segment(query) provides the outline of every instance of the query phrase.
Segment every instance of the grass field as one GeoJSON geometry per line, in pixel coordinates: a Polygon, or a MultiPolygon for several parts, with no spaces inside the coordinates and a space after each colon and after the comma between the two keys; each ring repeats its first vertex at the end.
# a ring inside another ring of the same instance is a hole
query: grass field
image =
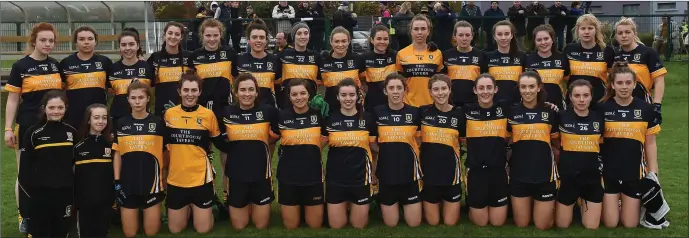
{"type": "MultiPolygon", "coordinates": [[[[327,229],[313,230],[306,228],[289,231],[283,229],[277,202],[273,203],[273,210],[270,228],[263,231],[251,228],[239,232],[232,229],[228,221],[217,222],[212,233],[204,235],[197,235],[191,226],[181,234],[172,236],[164,223],[159,236],[187,237],[191,236],[202,237],[250,236],[255,237],[301,237],[306,236],[329,237],[359,237],[363,236],[376,237],[431,237],[444,236],[449,237],[472,236],[538,236],[542,237],[561,236],[595,237],[621,236],[646,237],[661,236],[686,237],[688,233],[688,178],[689,174],[687,162],[688,128],[688,80],[687,75],[689,64],[685,62],[668,62],[667,67],[670,73],[666,77],[666,89],[663,107],[663,115],[664,121],[658,143],[660,169],[659,173],[665,196],[671,208],[668,218],[671,223],[670,228],[658,231],[640,228],[632,229],[619,228],[615,229],[601,228],[595,231],[585,230],[579,223],[568,229],[553,229],[549,231],[539,231],[532,227],[520,228],[513,226],[511,221],[504,227],[497,228],[487,227],[483,228],[472,226],[466,215],[462,214],[460,224],[454,227],[423,225],[417,228],[409,228],[401,221],[398,228],[386,228],[379,217],[373,214],[368,228],[361,230],[350,228],[338,230],[327,229]]],[[[1,169],[2,201],[1,217],[2,237],[16,237],[21,236],[17,229],[17,213],[13,191],[16,172],[16,163],[14,152],[2,145],[1,169]]],[[[119,227],[113,226],[111,230],[112,237],[121,237],[122,233],[119,227]]],[[[3,115],[6,95],[2,94],[2,109],[3,115]]],[[[219,168],[219,160],[216,160],[216,168],[219,168]]]]}

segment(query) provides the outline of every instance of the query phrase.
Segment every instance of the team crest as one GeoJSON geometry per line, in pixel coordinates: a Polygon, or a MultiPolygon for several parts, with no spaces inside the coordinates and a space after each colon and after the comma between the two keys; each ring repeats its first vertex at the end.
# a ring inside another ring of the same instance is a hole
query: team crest
{"type": "Polygon", "coordinates": [[[273,69],[273,63],[271,62],[267,62],[267,70],[272,71],[273,69]]]}
{"type": "Polygon", "coordinates": [[[95,62],[95,65],[97,69],[102,69],[102,63],[100,62],[95,62]]]}
{"type": "Polygon", "coordinates": [[[359,126],[360,128],[364,128],[366,125],[366,121],[364,120],[359,120],[359,126]]]}
{"type": "Polygon", "coordinates": [[[515,57],[513,61],[514,61],[514,64],[518,64],[516,65],[520,64],[520,59],[515,57]]]}
{"type": "Polygon", "coordinates": [[[634,61],[637,61],[637,63],[640,59],[641,55],[639,53],[635,53],[637,54],[634,54],[634,61]]]}
{"type": "Polygon", "coordinates": [[[227,59],[227,52],[225,51],[221,51],[220,54],[220,58],[223,59],[227,59]]]}
{"type": "Polygon", "coordinates": [[[473,57],[472,58],[472,63],[474,64],[478,64],[479,58],[475,56],[473,57]]]}
{"type": "Polygon", "coordinates": [[[406,123],[412,123],[413,116],[411,115],[413,114],[405,114],[405,117],[406,123]]]}
{"type": "Polygon", "coordinates": [[[68,142],[69,141],[73,141],[73,136],[72,132],[66,132],[68,142]]]}
{"type": "Polygon", "coordinates": [[[317,118],[318,119],[319,118],[315,115],[311,115],[310,118],[312,124],[314,124],[318,122],[317,118]]]}
{"type": "Polygon", "coordinates": [[[139,68],[139,76],[141,77],[145,76],[145,68],[139,68]]]}
{"type": "Polygon", "coordinates": [[[429,56],[429,60],[433,60],[433,55],[429,55],[428,58],[429,56]]]}
{"type": "Polygon", "coordinates": [[[202,125],[202,118],[198,117],[196,121],[198,125],[202,125]]]}
{"type": "Polygon", "coordinates": [[[603,60],[604,58],[604,53],[602,52],[597,52],[597,60],[603,60]]]}
{"type": "Polygon", "coordinates": [[[542,119],[543,121],[547,121],[549,116],[549,113],[547,112],[542,112],[542,119]]]}
{"type": "Polygon", "coordinates": [[[52,64],[51,62],[51,67],[53,71],[58,71],[57,65],[56,64],[52,64]]]}
{"type": "Polygon", "coordinates": [[[599,122],[594,122],[592,123],[594,131],[598,132],[600,127],[599,126],[599,122]]]}
{"type": "Polygon", "coordinates": [[[562,63],[562,61],[560,60],[555,60],[555,66],[557,67],[561,67],[562,63]]]}
{"type": "Polygon", "coordinates": [[[111,157],[111,148],[105,148],[104,151],[104,157],[111,157]]]}
{"type": "Polygon", "coordinates": [[[641,110],[639,109],[635,109],[634,112],[635,119],[641,119],[641,110]]]}
{"type": "Polygon", "coordinates": [[[503,116],[503,113],[501,107],[497,107],[496,112],[497,116],[499,117],[503,116]]]}
{"type": "Polygon", "coordinates": [[[315,58],[312,54],[308,59],[310,63],[315,63],[315,58]]]}
{"type": "Polygon", "coordinates": [[[182,58],[182,61],[183,63],[181,64],[186,65],[188,64],[188,58],[182,58]]]}
{"type": "Polygon", "coordinates": [[[149,123],[148,130],[149,128],[149,132],[155,132],[156,128],[156,123],[149,123]]]}
{"type": "Polygon", "coordinates": [[[388,57],[387,60],[388,63],[392,63],[392,58],[390,57],[388,57]]]}
{"type": "Polygon", "coordinates": [[[354,67],[354,63],[353,60],[349,60],[348,59],[347,64],[349,68],[353,68],[354,67]]]}
{"type": "Polygon", "coordinates": [[[452,117],[454,118],[451,119],[451,125],[452,127],[456,127],[458,122],[457,118],[452,117]]]}
{"type": "Polygon", "coordinates": [[[258,120],[262,120],[264,119],[263,114],[263,112],[259,111],[260,112],[256,112],[257,121],[258,120]]]}
{"type": "Polygon", "coordinates": [[[63,218],[71,217],[72,211],[72,205],[67,205],[65,208],[65,216],[64,214],[63,218]]]}

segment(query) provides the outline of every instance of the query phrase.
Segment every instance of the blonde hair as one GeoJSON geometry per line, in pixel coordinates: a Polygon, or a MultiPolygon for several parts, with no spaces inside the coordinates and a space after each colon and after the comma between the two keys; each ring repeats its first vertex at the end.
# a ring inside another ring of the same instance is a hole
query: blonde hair
{"type": "Polygon", "coordinates": [[[408,26],[409,28],[409,34],[410,36],[413,30],[413,23],[416,21],[423,21],[427,23],[429,35],[428,34],[427,39],[432,36],[432,34],[433,26],[431,22],[425,15],[421,14],[416,14],[411,20],[408,26]]]}
{"type": "Polygon", "coordinates": [[[602,25],[600,21],[592,14],[586,14],[581,16],[577,19],[573,34],[575,40],[579,41],[580,39],[578,35],[578,28],[584,24],[588,24],[594,26],[595,32],[595,40],[596,44],[600,46],[601,48],[605,48],[606,46],[602,32],[602,25]]]}
{"type": "Polygon", "coordinates": [[[404,2],[404,3],[400,5],[400,11],[406,14],[408,12],[411,10],[411,3],[409,2],[404,2]]]}
{"type": "Polygon", "coordinates": [[[225,38],[224,37],[225,28],[223,23],[222,22],[218,20],[213,18],[209,18],[209,19],[204,20],[199,27],[199,35],[202,40],[203,38],[204,33],[203,35],[205,29],[211,27],[217,27],[219,30],[221,39],[225,38]]]}
{"type": "Polygon", "coordinates": [[[643,45],[645,45],[643,43],[638,36],[637,25],[632,18],[628,18],[622,17],[619,21],[615,23],[614,28],[615,33],[613,34],[617,35],[617,27],[620,26],[630,26],[635,35],[635,39],[634,39],[638,44],[643,45]]]}

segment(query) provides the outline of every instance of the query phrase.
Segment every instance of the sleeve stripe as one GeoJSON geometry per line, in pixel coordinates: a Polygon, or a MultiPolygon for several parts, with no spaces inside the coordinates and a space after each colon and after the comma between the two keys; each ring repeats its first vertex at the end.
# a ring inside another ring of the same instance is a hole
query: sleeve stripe
{"type": "Polygon", "coordinates": [[[658,133],[662,130],[661,129],[660,125],[656,125],[652,127],[647,129],[646,134],[647,135],[653,135],[660,134],[658,133]]]}
{"type": "Polygon", "coordinates": [[[5,90],[7,90],[9,92],[16,93],[20,93],[21,91],[21,87],[18,87],[11,85],[9,83],[5,85],[5,90]]]}
{"type": "Polygon", "coordinates": [[[651,77],[652,79],[663,75],[667,74],[667,70],[664,66],[663,68],[661,68],[651,73],[651,77]]]}

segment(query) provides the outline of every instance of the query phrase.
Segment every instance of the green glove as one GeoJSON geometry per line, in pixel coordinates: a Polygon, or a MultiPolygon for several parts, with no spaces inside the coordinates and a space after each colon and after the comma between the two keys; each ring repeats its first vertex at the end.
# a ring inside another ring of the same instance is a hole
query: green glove
{"type": "Polygon", "coordinates": [[[323,117],[327,117],[329,113],[329,106],[322,96],[317,94],[308,102],[309,107],[319,110],[320,110],[321,114],[323,117]]]}
{"type": "Polygon", "coordinates": [[[167,102],[169,103],[164,104],[164,111],[175,106],[176,106],[174,102],[170,101],[167,102]]]}

